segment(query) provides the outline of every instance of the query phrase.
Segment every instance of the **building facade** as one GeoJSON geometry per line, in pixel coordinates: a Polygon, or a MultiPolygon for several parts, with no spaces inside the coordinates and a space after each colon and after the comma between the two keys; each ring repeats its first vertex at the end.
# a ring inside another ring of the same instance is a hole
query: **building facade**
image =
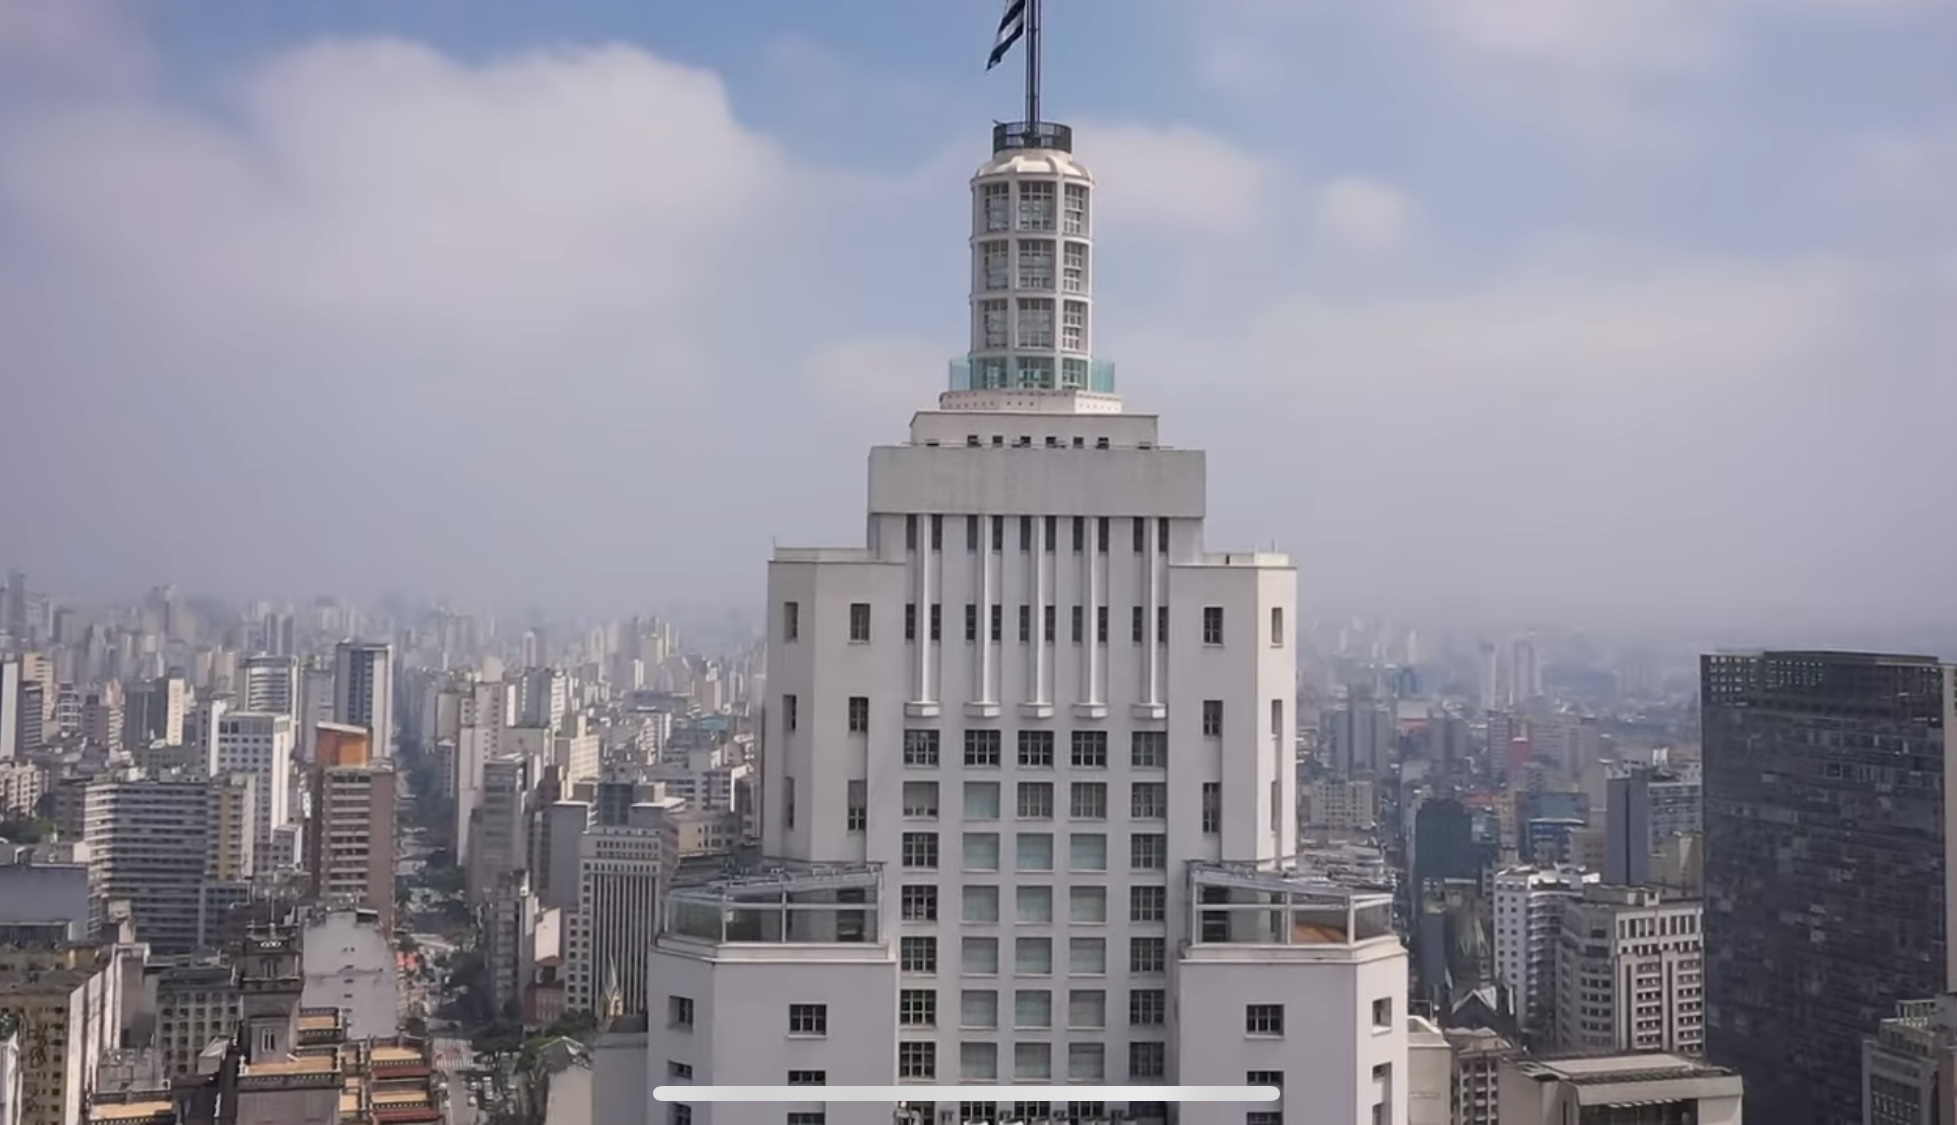
{"type": "Polygon", "coordinates": [[[1928,657],[1778,651],[1704,656],[1702,663],[1707,1043],[1710,1060],[1742,1072],[1754,1115],[1769,1122],[1832,1124],[1860,1119],[1863,1039],[1902,1002],[1942,993],[1946,979],[1946,732],[1952,728],[1952,668],[1928,657]]]}

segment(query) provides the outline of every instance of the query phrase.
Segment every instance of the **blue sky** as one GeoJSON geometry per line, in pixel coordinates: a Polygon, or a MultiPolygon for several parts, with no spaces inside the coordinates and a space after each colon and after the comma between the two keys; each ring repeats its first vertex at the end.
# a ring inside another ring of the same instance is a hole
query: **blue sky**
{"type": "MultiPolygon", "coordinates": [[[[246,0],[0,0],[0,337],[18,342],[0,391],[34,415],[72,421],[17,434],[13,463],[39,466],[46,484],[0,495],[8,559],[93,595],[163,581],[234,594],[408,591],[602,610],[757,598],[768,542],[849,542],[860,526],[863,452],[930,403],[965,336],[964,192],[992,119],[1017,115],[1017,68],[982,69],[999,6],[991,0],[250,2],[246,0]]],[[[1161,412],[1171,441],[1209,448],[1218,545],[1276,542],[1299,557],[1308,604],[1351,610],[1669,622],[1906,619],[1943,595],[1957,534],[1922,518],[1922,496],[1957,492],[1943,419],[1957,412],[1957,335],[1946,317],[1957,283],[1957,4],[1943,0],[1049,0],[1049,113],[1080,129],[1079,153],[1100,177],[1098,349],[1121,363],[1129,408],[1161,412]]]]}

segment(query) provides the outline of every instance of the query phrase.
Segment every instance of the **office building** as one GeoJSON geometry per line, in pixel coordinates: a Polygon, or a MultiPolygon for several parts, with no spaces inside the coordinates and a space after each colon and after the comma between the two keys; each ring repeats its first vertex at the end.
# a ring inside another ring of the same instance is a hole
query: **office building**
{"type": "Polygon", "coordinates": [[[1864,1044],[1862,1125],[1942,1125],[1957,1119],[1957,1049],[1957,996],[1948,995],[1900,1003],[1894,1016],[1884,1020],[1864,1044]]]}
{"type": "Polygon", "coordinates": [[[395,861],[396,777],[391,763],[370,759],[370,734],[361,726],[319,723],[316,754],[311,771],[311,807],[304,850],[314,900],[332,906],[353,906],[375,911],[381,930],[391,933],[395,907],[395,861]]]}
{"type": "Polygon", "coordinates": [[[651,1011],[648,955],[658,928],[662,892],[677,862],[662,806],[647,804],[632,807],[626,825],[596,825],[577,838],[577,904],[572,913],[565,947],[566,1003],[569,1009],[601,1013],[613,1009],[629,1014],[651,1011]]]}
{"type": "Polygon", "coordinates": [[[1585,887],[1596,883],[1599,875],[1568,866],[1518,866],[1497,871],[1493,883],[1493,947],[1496,982],[1506,989],[1521,1029],[1529,1033],[1546,1032],[1554,1012],[1557,950],[1565,903],[1582,898],[1585,887]]]}
{"type": "Polygon", "coordinates": [[[1654,862],[1672,837],[1700,832],[1702,824],[1702,781],[1697,767],[1677,772],[1635,767],[1606,781],[1604,881],[1621,885],[1648,885],[1660,874],[1654,862]]]}
{"type": "Polygon", "coordinates": [[[103,775],[85,787],[83,826],[98,904],[126,900],[136,937],[160,954],[186,954],[215,943],[222,921],[221,911],[234,896],[220,888],[241,888],[251,872],[253,839],[250,830],[255,797],[249,775],[208,778],[199,773],[175,773],[153,776],[134,769],[103,775]]]}
{"type": "Polygon", "coordinates": [[[289,789],[294,750],[293,721],[288,714],[256,711],[230,711],[219,716],[211,743],[209,768],[213,775],[232,773],[249,775],[254,780],[255,802],[251,824],[255,856],[268,867],[278,852],[273,833],[290,820],[289,789]]]}
{"type": "MultiPolygon", "coordinates": [[[[936,406],[914,416],[908,443],[871,451],[866,546],[777,550],[769,571],[766,711],[761,786],[762,849],[780,871],[672,890],[653,968],[652,1056],[691,1066],[695,1082],[781,1084],[796,1070],[823,1071],[830,1082],[1279,1082],[1326,1120],[1406,1119],[1405,952],[1389,926],[1390,898],[1296,866],[1295,568],[1282,554],[1212,551],[1204,541],[1206,470],[1201,452],[1163,447],[1157,417],[1123,412],[1111,365],[1092,356],[1093,184],[1064,125],[1016,123],[995,127],[993,156],[972,180],[972,343],[936,406]]],[[[720,1104],[689,1107],[696,1125],[777,1120],[782,1108],[720,1104]]],[[[1188,1125],[1243,1120],[1241,1107],[1185,1105],[1188,1125]]],[[[882,1120],[885,1108],[829,1106],[830,1123],[882,1120]]],[[[988,1102],[964,1107],[972,1117],[1030,1110],[988,1102]]],[[[1127,1110],[1154,1119],[1163,1107],[1144,1101],[1127,1110]]]]}
{"type": "Polygon", "coordinates": [[[1744,1075],[1753,1114],[1762,1120],[1797,1125],[1858,1120],[1861,1110],[1863,1040],[1904,1001],[1941,994],[1946,988],[1946,837],[1943,831],[1947,732],[1952,726],[1952,668],[1928,657],[1780,651],[1706,656],[1702,659],[1705,930],[1709,1058],[1744,1075]]]}
{"type": "MultiPolygon", "coordinates": [[[[1706,1065],[1695,1059],[1661,1053],[1632,1053],[1542,1060],[1513,1058],[1504,1064],[1500,1081],[1500,1125],[1672,1125],[1741,1125],[1747,1090],[1741,1076],[1730,1070],[1706,1065]]],[[[1778,1125],[1789,1119],[1752,1117],[1778,1125]]]]}
{"type": "Polygon", "coordinates": [[[300,711],[300,677],[298,663],[293,656],[260,654],[244,657],[239,663],[237,693],[239,708],[244,711],[270,713],[296,718],[300,711]]]}
{"type": "Polygon", "coordinates": [[[371,737],[370,756],[376,762],[391,760],[394,734],[392,712],[392,644],[367,642],[341,641],[336,647],[333,674],[333,722],[365,728],[371,737]]]}
{"type": "Polygon", "coordinates": [[[1565,900],[1555,945],[1554,1042],[1559,1054],[1661,1051],[1694,1057],[1703,1054],[1705,1034],[1704,946],[1700,903],[1668,900],[1658,890],[1601,884],[1586,886],[1581,896],[1565,900]]]}

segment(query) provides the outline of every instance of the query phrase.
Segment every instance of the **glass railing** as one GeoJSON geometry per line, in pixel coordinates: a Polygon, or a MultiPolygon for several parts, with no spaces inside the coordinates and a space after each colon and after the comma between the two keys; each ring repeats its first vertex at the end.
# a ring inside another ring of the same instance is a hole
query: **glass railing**
{"type": "Polygon", "coordinates": [[[1103,394],[1116,394],[1116,364],[1112,361],[1061,358],[1056,389],[1051,357],[1030,357],[1043,361],[1039,366],[1028,365],[1023,371],[1016,367],[1012,357],[989,357],[976,362],[970,357],[957,357],[948,362],[948,389],[955,391],[998,389],[1045,389],[1082,390],[1103,394]]]}

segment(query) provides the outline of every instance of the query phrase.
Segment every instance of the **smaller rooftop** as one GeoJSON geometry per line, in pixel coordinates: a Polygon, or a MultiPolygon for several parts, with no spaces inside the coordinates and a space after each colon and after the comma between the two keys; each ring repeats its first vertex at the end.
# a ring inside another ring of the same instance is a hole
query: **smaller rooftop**
{"type": "Polygon", "coordinates": [[[1702,1078],[1735,1077],[1737,1072],[1671,1053],[1651,1052],[1517,1061],[1515,1065],[1522,1074],[1539,1081],[1561,1081],[1580,1085],[1702,1078]]]}
{"type": "Polygon", "coordinates": [[[90,1125],[112,1122],[119,1123],[156,1121],[174,1123],[177,1119],[173,1102],[167,1099],[152,1099],[148,1100],[90,1105],[87,1121],[90,1125]]]}

